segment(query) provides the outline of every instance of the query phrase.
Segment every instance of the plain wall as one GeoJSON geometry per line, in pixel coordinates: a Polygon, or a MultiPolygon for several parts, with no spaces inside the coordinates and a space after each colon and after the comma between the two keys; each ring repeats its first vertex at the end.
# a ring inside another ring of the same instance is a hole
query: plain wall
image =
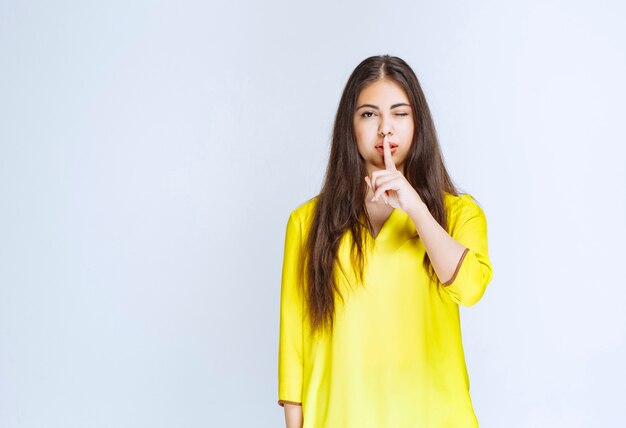
{"type": "Polygon", "coordinates": [[[449,172],[460,188],[476,197],[487,214],[493,279],[479,304],[460,311],[473,402],[481,427],[612,427],[626,424],[623,410],[626,350],[626,281],[622,278],[626,190],[624,114],[626,55],[623,2],[538,1],[398,2],[204,2],[198,1],[114,2],[0,1],[0,10],[0,427],[283,427],[283,408],[277,405],[277,367],[280,278],[285,228],[290,211],[319,192],[328,157],[332,122],[343,86],[354,67],[367,56],[386,53],[403,57],[416,71],[431,107],[449,172]]]}

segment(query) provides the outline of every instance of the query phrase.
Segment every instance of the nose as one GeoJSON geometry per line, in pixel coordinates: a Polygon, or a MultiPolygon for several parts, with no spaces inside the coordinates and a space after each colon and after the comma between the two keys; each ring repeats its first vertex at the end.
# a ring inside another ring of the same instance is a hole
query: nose
{"type": "Polygon", "coordinates": [[[390,123],[389,123],[388,119],[383,119],[380,124],[379,130],[379,134],[383,137],[386,135],[391,135],[393,134],[390,123]]]}

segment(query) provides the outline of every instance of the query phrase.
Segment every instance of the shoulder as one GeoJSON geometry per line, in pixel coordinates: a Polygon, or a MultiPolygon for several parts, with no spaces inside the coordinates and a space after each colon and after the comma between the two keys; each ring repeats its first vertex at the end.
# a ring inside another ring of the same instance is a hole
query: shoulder
{"type": "Polygon", "coordinates": [[[289,219],[292,221],[296,221],[301,224],[310,222],[313,217],[314,212],[316,203],[318,199],[318,195],[317,195],[305,201],[296,206],[290,213],[289,219]]]}
{"type": "Polygon", "coordinates": [[[468,193],[462,193],[458,195],[455,195],[445,192],[444,199],[450,222],[454,223],[459,219],[471,217],[479,215],[484,217],[484,211],[474,196],[468,193]]]}
{"type": "Polygon", "coordinates": [[[467,193],[460,193],[459,195],[455,195],[444,191],[444,200],[447,207],[454,208],[458,208],[462,206],[468,205],[474,205],[478,206],[478,202],[471,194],[467,193]]]}

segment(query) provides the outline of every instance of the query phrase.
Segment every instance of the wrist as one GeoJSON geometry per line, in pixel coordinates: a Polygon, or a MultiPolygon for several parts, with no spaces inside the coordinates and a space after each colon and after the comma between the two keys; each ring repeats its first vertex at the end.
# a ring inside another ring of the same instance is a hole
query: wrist
{"type": "Polygon", "coordinates": [[[429,212],[428,208],[418,195],[415,203],[410,206],[407,210],[407,213],[410,217],[415,219],[421,217],[426,213],[429,212]]]}
{"type": "Polygon", "coordinates": [[[425,203],[418,197],[418,201],[410,207],[407,213],[412,220],[418,233],[422,227],[427,224],[429,220],[433,218],[425,203]]]}

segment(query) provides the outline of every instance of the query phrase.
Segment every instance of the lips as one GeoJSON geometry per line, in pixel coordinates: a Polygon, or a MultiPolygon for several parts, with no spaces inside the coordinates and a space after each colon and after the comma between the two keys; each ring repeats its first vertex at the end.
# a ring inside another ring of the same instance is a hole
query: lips
{"type": "MultiPolygon", "coordinates": [[[[390,148],[392,149],[397,147],[398,145],[395,143],[389,143],[390,148]]],[[[379,144],[374,147],[378,149],[380,148],[381,149],[383,148],[383,144],[379,144]]]]}
{"type": "MultiPolygon", "coordinates": [[[[389,145],[390,147],[390,151],[393,155],[397,149],[398,145],[396,143],[392,143],[390,141],[389,145]]],[[[375,146],[376,150],[380,153],[384,153],[384,148],[383,144],[379,144],[375,146]]]]}
{"type": "MultiPolygon", "coordinates": [[[[376,148],[379,153],[383,154],[384,152],[384,147],[380,146],[377,146],[376,148]]],[[[391,146],[390,149],[390,153],[395,153],[397,149],[397,146],[391,146]]]]}

